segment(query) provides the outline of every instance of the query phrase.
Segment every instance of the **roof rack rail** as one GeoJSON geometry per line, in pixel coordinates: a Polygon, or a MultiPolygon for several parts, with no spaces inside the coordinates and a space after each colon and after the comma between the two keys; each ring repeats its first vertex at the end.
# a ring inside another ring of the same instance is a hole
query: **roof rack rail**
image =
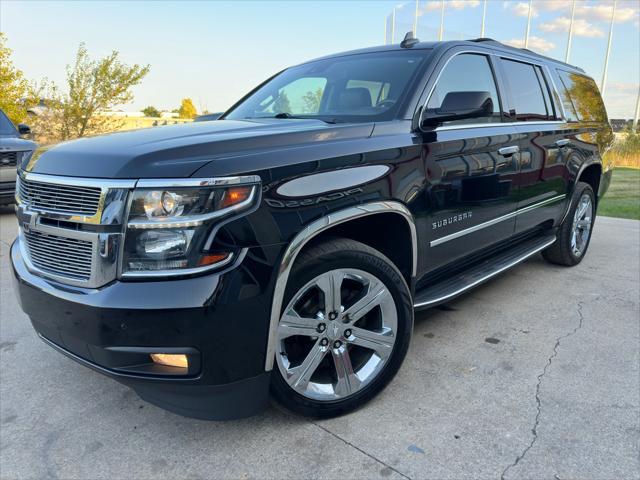
{"type": "Polygon", "coordinates": [[[501,43],[496,40],[488,37],[479,37],[481,38],[477,38],[468,40],[468,41],[480,43],[481,42],[490,42],[501,43]]]}
{"type": "Polygon", "coordinates": [[[480,43],[485,42],[489,43],[493,43],[507,49],[519,50],[560,64],[563,64],[580,71],[584,73],[584,69],[566,62],[546,56],[527,48],[519,47],[515,47],[501,42],[491,38],[481,37],[480,38],[470,39],[466,41],[480,43]]]}

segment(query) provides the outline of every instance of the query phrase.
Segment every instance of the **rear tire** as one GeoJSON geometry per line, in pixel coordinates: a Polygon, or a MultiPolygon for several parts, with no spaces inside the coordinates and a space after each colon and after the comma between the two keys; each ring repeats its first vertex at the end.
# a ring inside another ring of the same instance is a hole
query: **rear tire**
{"type": "Polygon", "coordinates": [[[586,254],[590,241],[596,214],[596,201],[594,191],[588,183],[578,182],[572,195],[569,212],[558,230],[556,242],[542,253],[543,257],[551,263],[567,266],[574,266],[581,262],[586,254]]]}
{"type": "Polygon", "coordinates": [[[407,352],[413,325],[413,307],[410,292],[402,275],[391,261],[378,251],[362,243],[348,239],[334,239],[315,246],[300,254],[292,270],[283,301],[284,308],[278,327],[278,342],[271,386],[273,397],[286,409],[302,415],[314,417],[333,417],[347,413],[363,405],[383,389],[396,374],[407,352]]]}

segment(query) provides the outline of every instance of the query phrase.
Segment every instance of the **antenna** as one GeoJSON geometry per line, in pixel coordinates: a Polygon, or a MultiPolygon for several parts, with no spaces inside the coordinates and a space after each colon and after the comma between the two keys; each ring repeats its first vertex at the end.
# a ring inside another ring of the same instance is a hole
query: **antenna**
{"type": "Polygon", "coordinates": [[[410,31],[406,33],[406,34],[403,41],[400,44],[401,48],[410,48],[414,45],[420,42],[419,41],[418,39],[414,37],[414,35],[412,31],[410,31]]]}

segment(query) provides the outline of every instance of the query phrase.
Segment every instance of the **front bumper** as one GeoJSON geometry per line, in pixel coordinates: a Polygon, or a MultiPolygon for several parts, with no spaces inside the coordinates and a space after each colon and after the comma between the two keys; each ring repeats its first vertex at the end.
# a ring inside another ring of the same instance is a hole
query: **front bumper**
{"type": "Polygon", "coordinates": [[[144,282],[115,282],[98,289],[86,289],[60,284],[33,274],[27,269],[16,241],[11,248],[14,285],[22,309],[29,316],[36,331],[48,344],[75,360],[132,388],[146,401],[183,415],[206,419],[227,419],[245,417],[261,411],[267,405],[270,372],[264,371],[270,303],[270,287],[273,268],[264,262],[264,251],[259,255],[250,249],[242,264],[227,272],[180,280],[144,282]],[[187,375],[177,375],[166,369],[135,369],[143,357],[148,363],[148,351],[190,353],[195,360],[187,375]]]}

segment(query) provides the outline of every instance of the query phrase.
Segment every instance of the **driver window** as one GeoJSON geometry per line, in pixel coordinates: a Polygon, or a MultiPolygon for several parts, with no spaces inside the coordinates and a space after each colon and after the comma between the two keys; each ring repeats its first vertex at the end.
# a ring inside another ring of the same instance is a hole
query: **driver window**
{"type": "Polygon", "coordinates": [[[500,122],[500,106],[496,86],[488,58],[484,55],[476,54],[461,54],[452,58],[444,68],[427,103],[427,109],[436,109],[440,107],[446,95],[451,92],[470,91],[485,91],[490,93],[493,104],[493,116],[452,121],[445,124],[483,123],[500,122]]]}

